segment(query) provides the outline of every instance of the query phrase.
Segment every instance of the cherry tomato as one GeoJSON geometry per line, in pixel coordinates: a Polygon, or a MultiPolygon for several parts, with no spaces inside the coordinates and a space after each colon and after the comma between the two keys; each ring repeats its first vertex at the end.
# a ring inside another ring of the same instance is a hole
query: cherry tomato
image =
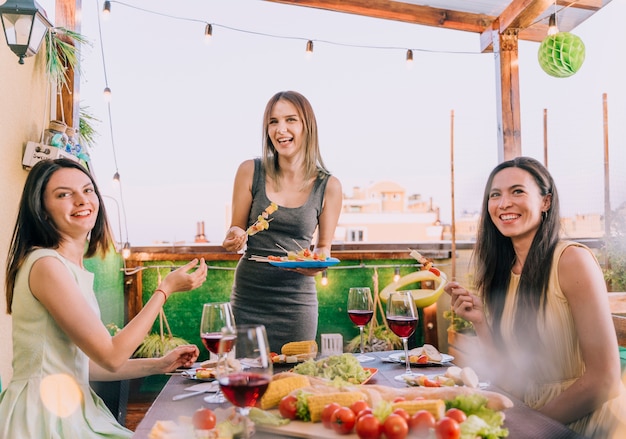
{"type": "Polygon", "coordinates": [[[437,276],[440,276],[441,274],[440,270],[438,270],[438,269],[434,267],[429,267],[431,268],[427,269],[437,276]]]}
{"type": "Polygon", "coordinates": [[[426,410],[419,410],[413,415],[411,417],[409,421],[409,427],[413,435],[419,438],[425,438],[429,437],[430,430],[434,428],[436,424],[436,420],[433,414],[426,410]]]}
{"type": "Polygon", "coordinates": [[[463,422],[467,419],[467,415],[460,409],[456,408],[451,408],[446,411],[445,416],[446,416],[453,419],[459,423],[459,424],[463,422]]]}
{"type": "Polygon", "coordinates": [[[364,414],[358,416],[355,426],[356,432],[360,439],[379,439],[382,434],[382,426],[379,420],[374,415],[370,414],[364,414]]]}
{"type": "Polygon", "coordinates": [[[383,431],[387,439],[403,439],[407,436],[409,431],[407,422],[405,420],[401,415],[392,413],[385,420],[383,424],[383,431]]]}
{"type": "Polygon", "coordinates": [[[335,410],[331,416],[331,425],[334,431],[340,434],[347,434],[351,433],[353,429],[355,424],[356,416],[352,410],[348,407],[340,407],[339,409],[335,410]]]}
{"type": "Polygon", "coordinates": [[[369,407],[368,403],[364,400],[361,400],[354,402],[350,407],[353,412],[358,416],[359,412],[365,409],[369,408],[369,407]]]}
{"type": "Polygon", "coordinates": [[[279,407],[279,412],[281,416],[287,419],[292,419],[290,420],[296,419],[297,411],[297,398],[292,395],[287,395],[280,400],[279,407]]]}
{"type": "Polygon", "coordinates": [[[401,396],[397,396],[399,397],[395,397],[392,402],[401,402],[406,400],[406,398],[401,396]]]}
{"type": "Polygon", "coordinates": [[[359,418],[367,414],[373,414],[373,410],[369,407],[358,412],[356,416],[356,418],[357,422],[359,418]]]}
{"type": "Polygon", "coordinates": [[[419,356],[417,360],[417,364],[427,364],[429,360],[428,361],[428,356],[423,354],[419,356]]]}
{"type": "Polygon", "coordinates": [[[458,439],[460,436],[460,427],[457,421],[451,418],[445,416],[438,420],[435,426],[435,435],[437,439],[458,439]]]}
{"type": "Polygon", "coordinates": [[[429,378],[425,378],[423,381],[423,386],[426,387],[441,387],[441,383],[438,382],[430,379],[429,378]]]}
{"type": "Polygon", "coordinates": [[[401,408],[397,408],[391,413],[397,414],[403,417],[407,423],[407,425],[409,421],[411,416],[409,414],[405,409],[401,408]]]}
{"type": "Polygon", "coordinates": [[[324,408],[321,415],[321,420],[324,427],[331,429],[331,417],[334,411],[340,408],[342,406],[339,404],[334,402],[334,403],[327,404],[324,408]]]}
{"type": "Polygon", "coordinates": [[[192,417],[192,422],[195,429],[200,430],[210,430],[214,428],[216,424],[216,417],[213,411],[207,408],[200,408],[195,411],[192,417]]]}

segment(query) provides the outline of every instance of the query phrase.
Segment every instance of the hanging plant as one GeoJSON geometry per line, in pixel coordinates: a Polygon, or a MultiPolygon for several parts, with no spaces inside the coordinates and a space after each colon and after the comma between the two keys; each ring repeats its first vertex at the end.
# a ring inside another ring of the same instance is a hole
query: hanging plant
{"type": "Polygon", "coordinates": [[[89,44],[89,40],[79,33],[62,27],[54,27],[46,35],[46,69],[50,82],[55,84],[59,93],[64,87],[68,88],[68,77],[67,72],[70,67],[75,71],[80,71],[79,52],[76,46],[78,44],[89,44]]]}
{"type": "Polygon", "coordinates": [[[99,123],[101,121],[93,116],[88,110],[88,107],[83,107],[81,106],[79,110],[79,144],[86,147],[91,150],[95,145],[95,139],[97,136],[97,131],[94,129],[93,124],[95,122],[99,123]]]}

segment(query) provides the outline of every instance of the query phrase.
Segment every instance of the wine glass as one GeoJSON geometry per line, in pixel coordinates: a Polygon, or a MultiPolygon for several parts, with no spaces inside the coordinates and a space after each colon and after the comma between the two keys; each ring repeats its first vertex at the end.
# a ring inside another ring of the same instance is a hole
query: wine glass
{"type": "Polygon", "coordinates": [[[402,339],[405,355],[406,370],[404,374],[398,375],[395,379],[402,381],[405,377],[409,377],[413,375],[410,366],[410,362],[408,352],[408,338],[415,332],[419,318],[415,303],[410,291],[395,291],[390,294],[387,303],[386,314],[389,327],[396,335],[402,339]]]}
{"type": "MultiPolygon", "coordinates": [[[[222,329],[225,327],[235,327],[234,317],[231,306],[229,302],[216,302],[214,303],[204,303],[203,308],[200,326],[200,336],[203,344],[208,351],[219,356],[219,343],[222,337],[222,329]]],[[[213,395],[209,395],[204,400],[209,403],[221,403],[225,402],[225,397],[218,387],[217,392],[213,395]]],[[[229,353],[226,351],[221,354],[225,356],[229,353]]]]}
{"type": "Polygon", "coordinates": [[[243,437],[248,438],[250,433],[247,424],[247,416],[250,408],[256,405],[266,391],[272,378],[272,361],[270,355],[270,349],[264,325],[239,325],[234,328],[228,327],[223,328],[219,348],[220,354],[225,354],[234,348],[234,362],[226,355],[220,355],[218,362],[217,375],[219,384],[225,396],[236,408],[241,417],[243,425],[243,437]]]}
{"type": "Polygon", "coordinates": [[[370,288],[366,287],[354,287],[349,289],[348,303],[347,305],[348,315],[352,322],[359,327],[360,335],[360,354],[355,358],[361,363],[374,360],[375,358],[364,354],[364,326],[368,324],[372,318],[374,313],[373,302],[370,288]]]}

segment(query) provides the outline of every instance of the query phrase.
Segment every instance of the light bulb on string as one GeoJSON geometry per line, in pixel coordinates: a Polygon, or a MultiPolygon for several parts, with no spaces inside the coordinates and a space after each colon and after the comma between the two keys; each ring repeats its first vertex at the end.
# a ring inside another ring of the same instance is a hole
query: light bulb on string
{"type": "Polygon", "coordinates": [[[411,68],[414,62],[413,53],[414,52],[410,49],[408,49],[406,53],[406,64],[407,68],[411,68]]]}
{"type": "Polygon", "coordinates": [[[125,260],[129,258],[131,253],[130,243],[129,242],[125,242],[123,246],[121,254],[123,259],[125,260]]]}
{"type": "Polygon", "coordinates": [[[328,277],[327,270],[323,270],[322,274],[321,283],[322,286],[327,286],[328,284],[328,277]]]}
{"type": "Polygon", "coordinates": [[[306,58],[309,59],[312,57],[313,51],[313,42],[312,40],[308,40],[306,46],[306,58]]]}
{"type": "Polygon", "coordinates": [[[205,44],[210,44],[210,43],[212,40],[212,25],[209,23],[207,23],[205,27],[205,33],[204,31],[205,40],[205,44]]]}
{"type": "Polygon", "coordinates": [[[107,20],[110,16],[111,8],[111,2],[108,0],[104,2],[104,4],[102,14],[103,19],[107,20]]]}
{"type": "Polygon", "coordinates": [[[110,102],[112,98],[112,94],[111,90],[108,86],[104,88],[103,95],[105,102],[110,102]]]}
{"type": "Polygon", "coordinates": [[[117,170],[114,174],[113,178],[113,182],[118,185],[120,184],[120,175],[118,171],[117,170]]]}
{"type": "Polygon", "coordinates": [[[549,25],[547,33],[547,35],[555,35],[559,31],[557,26],[556,23],[556,13],[554,13],[550,15],[549,20],[549,25]]]}
{"type": "Polygon", "coordinates": [[[399,281],[400,277],[400,269],[399,267],[395,267],[394,271],[394,275],[393,280],[395,282],[399,281]]]}

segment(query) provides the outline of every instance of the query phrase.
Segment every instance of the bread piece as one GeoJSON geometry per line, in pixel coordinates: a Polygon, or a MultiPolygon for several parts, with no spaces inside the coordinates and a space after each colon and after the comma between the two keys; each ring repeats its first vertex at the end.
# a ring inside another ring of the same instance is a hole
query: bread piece
{"type": "Polygon", "coordinates": [[[460,376],[462,380],[464,385],[471,388],[478,388],[479,384],[479,380],[476,373],[472,368],[468,367],[464,367],[461,371],[460,376]]]}
{"type": "Polygon", "coordinates": [[[463,380],[461,376],[462,369],[460,367],[454,366],[449,366],[445,372],[445,376],[452,379],[457,385],[463,385],[463,380]]]}

